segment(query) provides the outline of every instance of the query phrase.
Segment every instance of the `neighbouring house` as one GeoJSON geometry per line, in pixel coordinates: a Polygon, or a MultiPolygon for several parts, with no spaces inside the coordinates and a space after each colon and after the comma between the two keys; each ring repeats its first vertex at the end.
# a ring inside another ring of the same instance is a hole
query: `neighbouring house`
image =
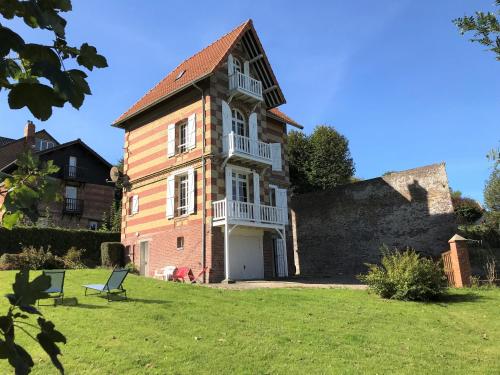
{"type": "Polygon", "coordinates": [[[293,259],[291,252],[287,251],[285,238],[288,224],[288,164],[286,158],[286,143],[287,125],[303,128],[276,107],[285,103],[285,98],[251,20],[250,19],[179,65],[114,122],[114,126],[125,130],[124,174],[128,182],[124,194],[122,214],[122,240],[130,257],[140,268],[141,275],[152,276],[156,270],[169,265],[190,267],[195,272],[208,268],[206,282],[286,277],[293,259]]]}
{"type": "MultiPolygon", "coordinates": [[[[111,206],[115,198],[114,185],[107,182],[111,165],[91,148],[79,139],[61,144],[45,130],[36,131],[35,123],[29,122],[25,126],[23,138],[13,139],[0,137],[0,171],[8,174],[13,172],[16,168],[17,156],[29,148],[38,155],[41,161],[52,160],[61,170],[53,177],[60,180],[62,201],[53,203],[45,207],[39,206],[41,216],[38,225],[51,225],[68,228],[97,229],[100,225],[104,214],[108,214],[111,206]]],[[[0,196],[0,206],[4,197],[0,196]]]]}

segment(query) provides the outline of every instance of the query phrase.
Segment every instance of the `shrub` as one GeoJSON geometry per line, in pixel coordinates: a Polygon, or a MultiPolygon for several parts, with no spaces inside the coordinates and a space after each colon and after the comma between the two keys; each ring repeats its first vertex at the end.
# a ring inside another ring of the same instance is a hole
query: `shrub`
{"type": "Polygon", "coordinates": [[[3,254],[1,258],[0,257],[1,268],[6,270],[21,269],[37,270],[42,269],[47,269],[64,268],[64,261],[59,257],[51,253],[49,248],[46,252],[43,247],[38,248],[32,247],[25,247],[21,253],[17,254],[3,254]]]}
{"type": "Polygon", "coordinates": [[[57,228],[21,227],[16,227],[10,230],[0,227],[0,255],[4,253],[20,253],[24,247],[31,246],[38,248],[42,247],[46,248],[50,247],[52,254],[62,256],[72,247],[79,249],[86,249],[84,262],[90,261],[94,264],[99,264],[100,260],[100,246],[102,242],[115,241],[120,241],[120,233],[110,232],[101,232],[89,230],[81,230],[57,228]]]}
{"type": "Polygon", "coordinates": [[[127,268],[131,274],[134,274],[138,275],[140,274],[139,270],[135,264],[136,263],[130,262],[125,265],[126,270],[127,268]]]}
{"type": "Polygon", "coordinates": [[[441,265],[430,259],[422,257],[413,250],[407,250],[402,252],[397,250],[391,251],[385,245],[381,247],[382,256],[381,265],[367,264],[369,270],[367,274],[358,276],[361,281],[366,283],[370,289],[383,298],[411,301],[426,301],[436,298],[444,292],[446,285],[446,280],[441,265]]]}
{"type": "Polygon", "coordinates": [[[83,256],[86,251],[85,249],[78,249],[75,247],[71,247],[67,252],[62,258],[62,259],[64,263],[64,267],[68,269],[79,269],[86,268],[86,265],[83,260],[83,256]]]}
{"type": "Polygon", "coordinates": [[[109,267],[119,266],[123,265],[124,245],[119,242],[103,242],[101,245],[101,262],[102,266],[109,267]]]}

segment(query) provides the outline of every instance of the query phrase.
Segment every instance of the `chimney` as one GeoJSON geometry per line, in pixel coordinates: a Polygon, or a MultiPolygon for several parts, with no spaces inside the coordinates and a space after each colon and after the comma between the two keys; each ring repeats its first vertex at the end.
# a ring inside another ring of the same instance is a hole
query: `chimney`
{"type": "Polygon", "coordinates": [[[35,134],[36,129],[35,124],[31,121],[29,119],[25,126],[24,131],[24,137],[26,141],[29,141],[33,139],[35,134]]]}

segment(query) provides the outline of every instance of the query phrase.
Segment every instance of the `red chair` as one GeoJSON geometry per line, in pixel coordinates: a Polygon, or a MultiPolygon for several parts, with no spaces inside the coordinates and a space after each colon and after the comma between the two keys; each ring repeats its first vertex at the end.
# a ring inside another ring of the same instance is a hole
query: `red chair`
{"type": "Polygon", "coordinates": [[[180,267],[174,272],[172,280],[174,281],[185,282],[185,278],[188,277],[191,282],[194,278],[192,271],[189,267],[180,267]]]}

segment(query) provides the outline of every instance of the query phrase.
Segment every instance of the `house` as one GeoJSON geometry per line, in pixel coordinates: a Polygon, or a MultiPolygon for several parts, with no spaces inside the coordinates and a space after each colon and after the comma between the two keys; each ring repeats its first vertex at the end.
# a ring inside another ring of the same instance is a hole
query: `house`
{"type": "Polygon", "coordinates": [[[207,282],[285,277],[292,257],[284,242],[288,224],[288,192],[289,180],[286,147],[287,125],[303,128],[277,108],[285,102],[285,98],[251,20],[250,19],[179,65],[114,122],[114,126],[125,130],[124,171],[128,182],[122,212],[122,240],[130,257],[140,268],[142,275],[152,276],[157,269],[169,265],[191,267],[195,273],[208,267],[207,282]]]}
{"type": "MultiPolygon", "coordinates": [[[[42,216],[38,224],[49,224],[68,228],[97,229],[100,225],[104,213],[108,214],[115,197],[115,187],[107,182],[111,165],[91,148],[79,139],[61,144],[45,130],[36,131],[35,124],[29,121],[24,128],[24,137],[17,139],[0,137],[0,172],[11,173],[17,168],[16,164],[17,156],[27,149],[33,150],[42,161],[52,160],[60,169],[55,178],[60,179],[63,199],[59,202],[55,202],[46,207],[39,207],[39,211],[42,216]]],[[[0,196],[0,206],[4,197],[0,196]]]]}

